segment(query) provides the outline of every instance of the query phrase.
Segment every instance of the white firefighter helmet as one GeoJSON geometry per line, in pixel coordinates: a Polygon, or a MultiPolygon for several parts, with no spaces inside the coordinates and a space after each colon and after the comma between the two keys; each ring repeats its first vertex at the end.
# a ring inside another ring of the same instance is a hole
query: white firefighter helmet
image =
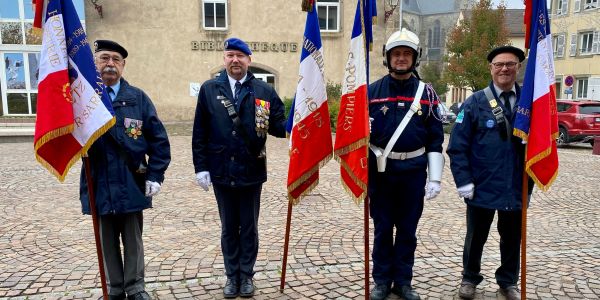
{"type": "Polygon", "coordinates": [[[406,73],[411,72],[419,65],[421,54],[421,49],[419,45],[419,40],[418,36],[414,33],[404,28],[400,30],[393,33],[388,39],[384,47],[384,55],[385,59],[384,63],[390,71],[406,73]],[[404,72],[397,70],[392,70],[389,61],[389,54],[392,48],[403,46],[411,48],[414,51],[413,64],[410,70],[404,72]]]}

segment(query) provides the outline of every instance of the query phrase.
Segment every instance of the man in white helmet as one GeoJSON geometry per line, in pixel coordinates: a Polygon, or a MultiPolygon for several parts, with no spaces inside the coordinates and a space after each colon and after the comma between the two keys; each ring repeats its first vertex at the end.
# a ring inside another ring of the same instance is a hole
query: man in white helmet
{"type": "Polygon", "coordinates": [[[368,192],[370,199],[370,210],[374,225],[373,268],[372,275],[376,285],[370,293],[371,299],[384,299],[392,292],[406,300],[421,299],[411,285],[415,251],[417,242],[416,229],[423,210],[424,200],[434,198],[439,194],[443,165],[442,145],[444,137],[441,119],[437,111],[438,99],[437,95],[431,86],[420,81],[416,69],[418,65],[421,51],[418,36],[405,29],[392,34],[385,45],[384,54],[389,74],[369,86],[371,129],[369,163],[369,181],[368,192]],[[394,227],[397,231],[394,238],[394,227]]]}

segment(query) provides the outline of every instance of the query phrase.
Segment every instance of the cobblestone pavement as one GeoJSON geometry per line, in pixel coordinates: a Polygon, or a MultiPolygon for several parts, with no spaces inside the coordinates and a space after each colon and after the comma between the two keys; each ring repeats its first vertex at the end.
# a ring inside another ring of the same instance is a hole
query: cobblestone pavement
{"type": "MultiPolygon", "coordinates": [[[[101,295],[91,217],[82,215],[78,198],[79,163],[73,168],[62,185],[35,161],[31,143],[0,143],[0,215],[0,299],[96,299],[101,295]]],[[[293,215],[286,288],[281,294],[279,288],[287,206],[285,186],[288,162],[286,140],[270,138],[268,145],[268,162],[269,180],[264,186],[259,228],[261,244],[256,269],[257,299],[364,299],[363,238],[362,205],[358,206],[346,195],[339,182],[339,165],[332,160],[322,171],[320,186],[293,209],[293,215]]],[[[561,172],[549,193],[535,191],[529,213],[527,264],[527,295],[529,299],[600,299],[600,204],[600,156],[593,156],[590,145],[560,148],[561,172]]],[[[145,210],[144,234],[147,290],[156,299],[220,299],[225,278],[219,242],[220,227],[214,195],[203,191],[194,184],[191,160],[190,137],[173,134],[171,138],[173,157],[161,194],[154,200],[155,209],[145,210]]],[[[465,205],[457,196],[449,169],[446,165],[442,193],[434,200],[427,202],[419,229],[413,286],[426,299],[455,299],[461,270],[462,245],[465,232],[465,205]]],[[[481,269],[486,279],[478,287],[477,299],[497,299],[497,288],[493,275],[499,263],[498,235],[493,228],[485,250],[481,269]]]]}

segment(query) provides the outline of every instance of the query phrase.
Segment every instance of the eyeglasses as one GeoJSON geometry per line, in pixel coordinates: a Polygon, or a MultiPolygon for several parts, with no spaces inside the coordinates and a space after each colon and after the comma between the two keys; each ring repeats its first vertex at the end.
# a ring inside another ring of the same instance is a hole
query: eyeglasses
{"type": "Polygon", "coordinates": [[[495,69],[500,70],[504,68],[505,67],[508,69],[513,69],[520,63],[516,62],[494,62],[496,63],[491,63],[491,64],[495,69]]]}
{"type": "Polygon", "coordinates": [[[116,64],[122,64],[124,60],[123,58],[116,56],[103,55],[96,58],[103,63],[107,63],[111,60],[116,64]]]}

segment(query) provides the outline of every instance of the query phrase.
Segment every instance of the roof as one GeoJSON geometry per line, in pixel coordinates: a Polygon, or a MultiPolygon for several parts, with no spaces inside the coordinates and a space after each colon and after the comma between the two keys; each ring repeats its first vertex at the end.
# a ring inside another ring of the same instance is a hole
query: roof
{"type": "Polygon", "coordinates": [[[459,0],[450,1],[448,0],[399,0],[403,2],[403,11],[412,13],[420,15],[428,15],[446,13],[455,12],[459,12],[459,0]]]}
{"type": "MultiPolygon", "coordinates": [[[[508,30],[508,37],[518,37],[525,36],[524,15],[525,9],[505,9],[505,26],[508,30]]],[[[463,13],[465,19],[471,18],[472,10],[464,10],[463,13]]]]}

